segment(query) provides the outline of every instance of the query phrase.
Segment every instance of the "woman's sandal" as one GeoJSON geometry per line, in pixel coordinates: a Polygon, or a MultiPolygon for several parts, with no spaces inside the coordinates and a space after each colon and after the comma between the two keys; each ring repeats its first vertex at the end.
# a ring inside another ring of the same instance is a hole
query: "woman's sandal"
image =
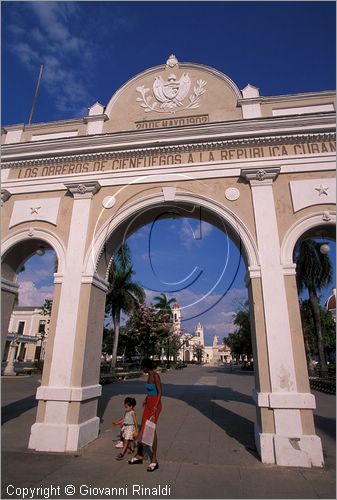
{"type": "Polygon", "coordinates": [[[124,459],[124,454],[120,453],[116,456],[116,460],[120,461],[124,459]]]}
{"type": "Polygon", "coordinates": [[[143,459],[138,458],[134,457],[132,457],[129,461],[128,459],[128,464],[132,465],[137,464],[141,464],[143,463],[143,459]]]}
{"type": "Polygon", "coordinates": [[[147,471],[149,472],[152,472],[156,470],[157,469],[159,469],[159,464],[158,462],[156,463],[149,463],[151,464],[147,467],[147,471]]]}

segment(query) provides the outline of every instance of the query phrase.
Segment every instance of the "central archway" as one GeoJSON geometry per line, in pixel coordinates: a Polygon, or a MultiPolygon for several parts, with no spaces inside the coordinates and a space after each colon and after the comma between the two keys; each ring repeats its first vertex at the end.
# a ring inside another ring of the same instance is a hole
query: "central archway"
{"type": "Polygon", "coordinates": [[[84,274],[89,275],[97,274],[102,279],[106,278],[108,268],[112,255],[125,238],[145,224],[151,222],[162,214],[176,214],[182,217],[187,216],[199,219],[201,209],[203,220],[223,230],[225,228],[229,235],[240,250],[247,266],[250,271],[259,271],[259,261],[257,248],[254,239],[245,225],[233,212],[211,199],[205,196],[192,193],[183,193],[177,192],[172,200],[165,201],[163,196],[154,195],[144,197],[138,201],[128,203],[102,225],[96,233],[84,260],[84,274]],[[108,249],[108,240],[110,244],[108,249]]]}

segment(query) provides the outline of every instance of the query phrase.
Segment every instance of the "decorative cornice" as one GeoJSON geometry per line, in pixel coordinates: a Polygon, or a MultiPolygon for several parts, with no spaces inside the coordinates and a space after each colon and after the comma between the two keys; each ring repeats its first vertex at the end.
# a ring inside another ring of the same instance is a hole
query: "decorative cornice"
{"type": "Polygon", "coordinates": [[[322,98],[331,97],[332,99],[336,99],[336,92],[328,90],[327,91],[311,92],[305,93],[287,94],[275,96],[260,96],[263,103],[282,102],[286,101],[303,100],[311,100],[314,98],[322,98]]]}
{"type": "Polygon", "coordinates": [[[60,155],[64,157],[95,153],[104,153],[108,150],[114,152],[144,148],[158,147],[160,143],[162,147],[198,143],[209,141],[222,141],[249,140],[255,142],[261,139],[283,137],[295,135],[308,135],[327,134],[335,132],[335,114],[318,113],[313,116],[295,116],[249,119],[226,122],[208,123],[200,125],[192,125],[184,127],[170,127],[161,129],[139,130],[105,134],[83,135],[72,137],[3,145],[2,150],[2,160],[5,169],[8,162],[46,158],[54,157],[60,155]]]}
{"type": "Polygon", "coordinates": [[[93,122],[101,121],[105,121],[108,120],[108,116],[106,114],[102,114],[100,115],[89,115],[84,117],[83,119],[84,123],[93,122]]]}
{"type": "Polygon", "coordinates": [[[266,185],[272,184],[275,179],[276,179],[280,172],[280,167],[270,167],[272,168],[256,169],[249,168],[247,169],[242,169],[240,175],[249,182],[251,186],[255,186],[266,185]]]}
{"type": "Polygon", "coordinates": [[[100,183],[97,180],[92,182],[88,182],[78,183],[79,182],[66,183],[64,184],[68,191],[73,195],[74,199],[91,199],[95,193],[97,193],[101,187],[100,183]]]}
{"type": "Polygon", "coordinates": [[[181,153],[187,153],[208,151],[228,148],[268,146],[286,144],[300,144],[316,142],[331,142],[336,140],[336,132],[325,132],[327,133],[305,134],[299,134],[273,135],[242,138],[233,138],[233,139],[196,142],[168,145],[153,147],[141,147],[125,149],[116,148],[116,151],[108,151],[56,156],[49,156],[45,158],[28,159],[13,161],[2,161],[2,168],[10,168],[37,167],[43,165],[55,165],[65,163],[87,162],[94,161],[101,161],[128,158],[165,155],[181,153]]]}

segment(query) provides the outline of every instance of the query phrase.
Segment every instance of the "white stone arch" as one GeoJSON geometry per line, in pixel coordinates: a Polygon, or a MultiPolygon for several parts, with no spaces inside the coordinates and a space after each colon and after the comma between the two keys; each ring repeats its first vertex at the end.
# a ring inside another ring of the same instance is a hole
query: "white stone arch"
{"type": "Polygon", "coordinates": [[[293,258],[293,254],[295,246],[300,237],[308,231],[318,226],[322,227],[327,226],[336,225],[336,213],[329,211],[322,211],[307,215],[297,221],[289,228],[282,241],[280,257],[281,259],[281,264],[285,267],[294,267],[293,258]]]}
{"type": "MultiPolygon", "coordinates": [[[[145,196],[136,202],[126,205],[122,209],[107,220],[93,237],[93,241],[88,250],[84,262],[84,274],[89,275],[95,274],[98,264],[101,255],[106,241],[118,226],[144,208],[149,208],[156,205],[165,203],[164,194],[145,196]]],[[[173,202],[176,203],[183,202],[193,204],[197,204],[209,210],[218,216],[231,227],[232,231],[236,233],[241,239],[246,255],[248,268],[255,269],[259,268],[259,259],[257,246],[253,237],[246,226],[236,214],[224,206],[210,198],[199,194],[184,192],[177,192],[173,202]]]]}
{"type": "Polygon", "coordinates": [[[66,260],[66,250],[64,245],[60,238],[53,233],[47,229],[43,228],[25,228],[17,231],[11,234],[6,238],[2,242],[1,259],[3,260],[9,250],[17,244],[26,240],[35,239],[39,239],[44,241],[52,247],[56,254],[58,261],[58,269],[57,274],[58,276],[63,275],[65,270],[66,260]]]}

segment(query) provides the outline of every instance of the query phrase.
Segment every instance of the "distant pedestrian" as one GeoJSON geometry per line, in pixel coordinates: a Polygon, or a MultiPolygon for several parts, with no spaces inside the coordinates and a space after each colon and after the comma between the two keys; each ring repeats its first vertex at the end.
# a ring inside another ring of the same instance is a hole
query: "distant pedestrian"
{"type": "Polygon", "coordinates": [[[122,460],[129,446],[132,452],[136,451],[135,450],[134,439],[136,439],[138,435],[138,426],[136,414],[134,408],[136,405],[136,400],[131,397],[127,397],[124,401],[124,405],[125,413],[123,417],[116,421],[111,424],[115,426],[121,424],[121,435],[122,441],[115,446],[122,448],[119,454],[117,455],[116,460],[122,460]]]}
{"type": "MultiPolygon", "coordinates": [[[[143,359],[141,366],[143,370],[148,376],[146,385],[147,395],[143,403],[144,410],[142,415],[141,430],[137,442],[137,453],[135,457],[131,458],[128,462],[130,465],[137,464],[142,464],[144,456],[143,455],[143,444],[141,441],[146,420],[150,420],[157,424],[162,407],[161,399],[162,395],[162,390],[160,376],[154,369],[152,360],[148,359],[143,359]]],[[[158,442],[156,433],[155,432],[152,448],[151,462],[147,469],[148,472],[152,472],[160,467],[157,459],[157,446],[158,442]]]]}

